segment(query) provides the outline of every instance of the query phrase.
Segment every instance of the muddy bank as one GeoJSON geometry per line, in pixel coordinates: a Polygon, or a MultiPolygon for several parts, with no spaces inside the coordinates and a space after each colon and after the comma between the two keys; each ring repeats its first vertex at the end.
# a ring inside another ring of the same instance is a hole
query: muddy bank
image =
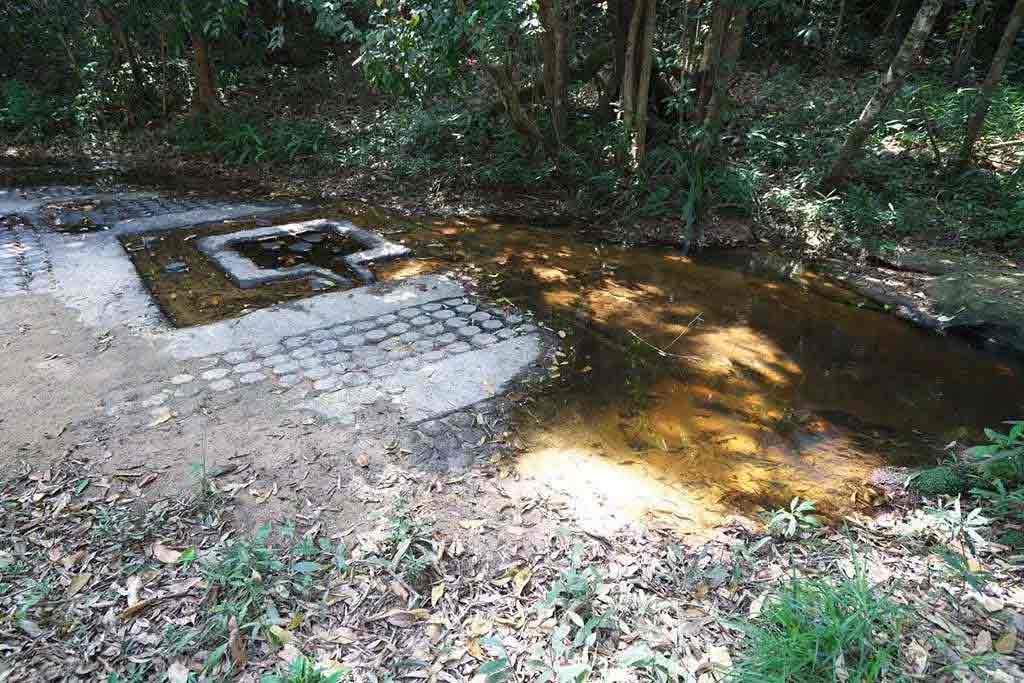
{"type": "Polygon", "coordinates": [[[921,249],[895,257],[873,258],[868,264],[849,259],[828,259],[820,263],[820,269],[853,290],[867,297],[898,317],[928,329],[964,337],[993,351],[1024,355],[1024,264],[1009,258],[980,257],[935,249],[921,249]]]}

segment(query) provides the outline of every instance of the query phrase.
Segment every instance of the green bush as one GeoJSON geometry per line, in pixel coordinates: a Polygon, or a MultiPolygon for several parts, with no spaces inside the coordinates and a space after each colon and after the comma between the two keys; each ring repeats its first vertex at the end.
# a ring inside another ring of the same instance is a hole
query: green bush
{"type": "Polygon", "coordinates": [[[231,165],[241,165],[266,161],[293,161],[298,157],[323,152],[329,141],[328,129],[320,122],[305,120],[287,120],[277,121],[268,127],[249,114],[230,112],[213,116],[191,116],[182,121],[175,129],[171,137],[174,144],[188,153],[211,155],[231,165]]]}
{"type": "Polygon", "coordinates": [[[906,610],[870,586],[862,571],[853,578],[837,582],[820,579],[808,580],[794,578],[781,594],[766,602],[761,615],[753,624],[737,624],[748,635],[746,648],[729,679],[734,683],[756,683],[793,681],[832,683],[837,680],[868,681],[890,680],[896,667],[902,628],[908,616],[906,610]],[[845,670],[842,678],[837,664],[840,660],[845,670]]]}
{"type": "Polygon", "coordinates": [[[966,489],[966,481],[962,473],[952,466],[941,466],[921,471],[912,482],[912,487],[922,495],[928,497],[940,495],[955,495],[962,492],[966,489]]]}
{"type": "Polygon", "coordinates": [[[39,136],[48,131],[54,123],[58,108],[54,99],[42,95],[21,81],[15,80],[0,82],[0,127],[19,133],[26,133],[32,136],[39,136]]]}
{"type": "Polygon", "coordinates": [[[1008,531],[1003,534],[997,539],[1000,544],[1008,546],[1016,550],[1024,550],[1024,532],[1018,531],[1008,531]]]}

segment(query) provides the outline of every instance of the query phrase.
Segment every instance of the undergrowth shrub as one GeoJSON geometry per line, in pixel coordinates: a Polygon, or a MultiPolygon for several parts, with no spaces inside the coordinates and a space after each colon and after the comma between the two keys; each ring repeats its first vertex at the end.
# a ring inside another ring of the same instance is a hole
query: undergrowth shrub
{"type": "Polygon", "coordinates": [[[780,594],[766,602],[760,616],[752,623],[737,624],[747,635],[746,647],[730,678],[733,683],[764,683],[768,681],[832,682],[838,680],[866,682],[888,680],[897,667],[902,629],[909,615],[907,609],[895,603],[889,596],[872,587],[861,568],[853,578],[839,581],[793,578],[780,594]]]}
{"type": "Polygon", "coordinates": [[[58,107],[55,98],[45,96],[20,80],[8,80],[0,83],[0,127],[21,135],[34,138],[45,134],[52,128],[58,115],[58,107]]]}
{"type": "Polygon", "coordinates": [[[241,165],[267,161],[290,162],[302,157],[319,155],[326,150],[330,143],[329,129],[321,123],[313,120],[280,120],[268,125],[243,113],[228,112],[211,116],[190,116],[183,120],[173,131],[171,136],[172,142],[185,152],[212,156],[231,165],[241,165]]]}
{"type": "Polygon", "coordinates": [[[967,483],[962,473],[956,468],[949,466],[941,466],[921,471],[912,482],[913,488],[923,496],[932,497],[939,495],[955,495],[964,491],[967,483]]]}

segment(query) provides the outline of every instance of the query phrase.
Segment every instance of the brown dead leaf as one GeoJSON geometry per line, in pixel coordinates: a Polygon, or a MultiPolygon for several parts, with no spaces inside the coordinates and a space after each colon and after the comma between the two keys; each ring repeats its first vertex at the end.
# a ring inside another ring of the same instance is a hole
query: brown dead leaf
{"type": "Polygon", "coordinates": [[[135,575],[128,578],[126,582],[127,597],[128,607],[131,608],[140,603],[139,593],[142,583],[142,577],[135,575]]]}
{"type": "Polygon", "coordinates": [[[418,623],[429,619],[430,615],[429,611],[425,609],[418,609],[408,610],[396,609],[388,612],[384,615],[384,619],[391,625],[402,628],[407,628],[413,626],[418,623]]]}
{"type": "Polygon", "coordinates": [[[86,586],[93,576],[87,572],[76,575],[72,580],[67,590],[67,597],[69,598],[73,597],[86,586]]]}
{"type": "Polygon", "coordinates": [[[990,652],[992,649],[993,643],[991,635],[988,631],[982,630],[975,639],[974,648],[974,652],[977,654],[984,654],[990,652]]]}
{"type": "Polygon", "coordinates": [[[165,564],[175,564],[179,562],[182,554],[181,552],[170,548],[158,542],[153,544],[152,550],[154,558],[165,564]]]}
{"type": "Polygon", "coordinates": [[[118,618],[123,621],[131,619],[158,602],[158,599],[147,599],[136,603],[119,613],[118,618]]]}
{"type": "Polygon", "coordinates": [[[238,627],[237,619],[233,614],[229,621],[229,638],[228,642],[231,659],[238,670],[243,669],[247,661],[247,654],[244,640],[238,627]]]}
{"type": "Polygon", "coordinates": [[[431,603],[432,607],[436,607],[439,602],[442,598],[444,594],[445,588],[445,584],[442,582],[434,586],[431,591],[431,603]]]}
{"type": "Polygon", "coordinates": [[[1009,629],[995,642],[994,647],[997,653],[1008,655],[1011,654],[1015,651],[1017,642],[1017,636],[1016,629],[1012,624],[1009,629]]]}

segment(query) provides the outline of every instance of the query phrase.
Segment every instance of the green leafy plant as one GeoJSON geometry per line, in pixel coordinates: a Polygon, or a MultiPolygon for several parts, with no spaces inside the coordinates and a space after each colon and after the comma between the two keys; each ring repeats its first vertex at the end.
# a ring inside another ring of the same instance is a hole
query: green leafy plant
{"type": "Polygon", "coordinates": [[[984,433],[991,443],[970,448],[967,455],[983,475],[990,479],[1007,479],[1014,482],[1024,482],[1024,421],[1011,421],[1006,423],[1012,427],[1006,434],[987,428],[984,433]]]}
{"type": "Polygon", "coordinates": [[[261,683],[335,683],[348,678],[348,671],[336,671],[332,673],[327,673],[316,667],[315,663],[303,656],[294,659],[285,672],[264,675],[260,678],[261,683]]]}
{"type": "Polygon", "coordinates": [[[802,500],[798,497],[794,497],[791,501],[788,509],[780,508],[770,512],[767,526],[770,534],[789,539],[796,538],[799,534],[821,526],[821,519],[817,516],[815,503],[808,500],[802,500]]]}
{"type": "Polygon", "coordinates": [[[763,683],[767,681],[798,681],[802,683],[833,682],[839,680],[870,682],[890,679],[896,667],[900,649],[900,635],[909,615],[907,610],[869,584],[862,567],[858,566],[855,577],[836,582],[825,579],[806,580],[794,577],[783,591],[766,602],[760,616],[752,624],[742,623],[736,625],[748,635],[745,650],[728,678],[734,683],[763,683]]]}
{"type": "Polygon", "coordinates": [[[996,480],[990,488],[977,487],[972,489],[972,494],[985,501],[986,505],[986,513],[996,518],[1024,522],[1024,485],[1009,489],[1002,480],[996,480]]]}
{"type": "Polygon", "coordinates": [[[641,644],[632,647],[622,654],[620,660],[621,665],[627,668],[637,670],[644,673],[648,679],[657,683],[666,683],[670,681],[683,680],[685,676],[685,671],[681,665],[673,659],[654,651],[646,644],[641,644]]]}
{"type": "Polygon", "coordinates": [[[430,524],[424,520],[414,517],[404,501],[398,501],[393,512],[383,550],[385,555],[372,561],[373,563],[384,567],[397,574],[414,586],[426,584],[429,580],[427,571],[436,561],[437,554],[429,534],[430,524]]]}
{"type": "Polygon", "coordinates": [[[928,509],[928,513],[938,522],[945,535],[944,541],[952,547],[952,551],[948,548],[941,548],[936,552],[960,578],[964,589],[969,584],[977,590],[988,580],[986,574],[972,570],[969,558],[976,553],[977,547],[985,542],[979,531],[989,524],[990,520],[982,516],[982,508],[976,508],[965,514],[961,505],[961,499],[958,495],[951,503],[928,509]]]}

